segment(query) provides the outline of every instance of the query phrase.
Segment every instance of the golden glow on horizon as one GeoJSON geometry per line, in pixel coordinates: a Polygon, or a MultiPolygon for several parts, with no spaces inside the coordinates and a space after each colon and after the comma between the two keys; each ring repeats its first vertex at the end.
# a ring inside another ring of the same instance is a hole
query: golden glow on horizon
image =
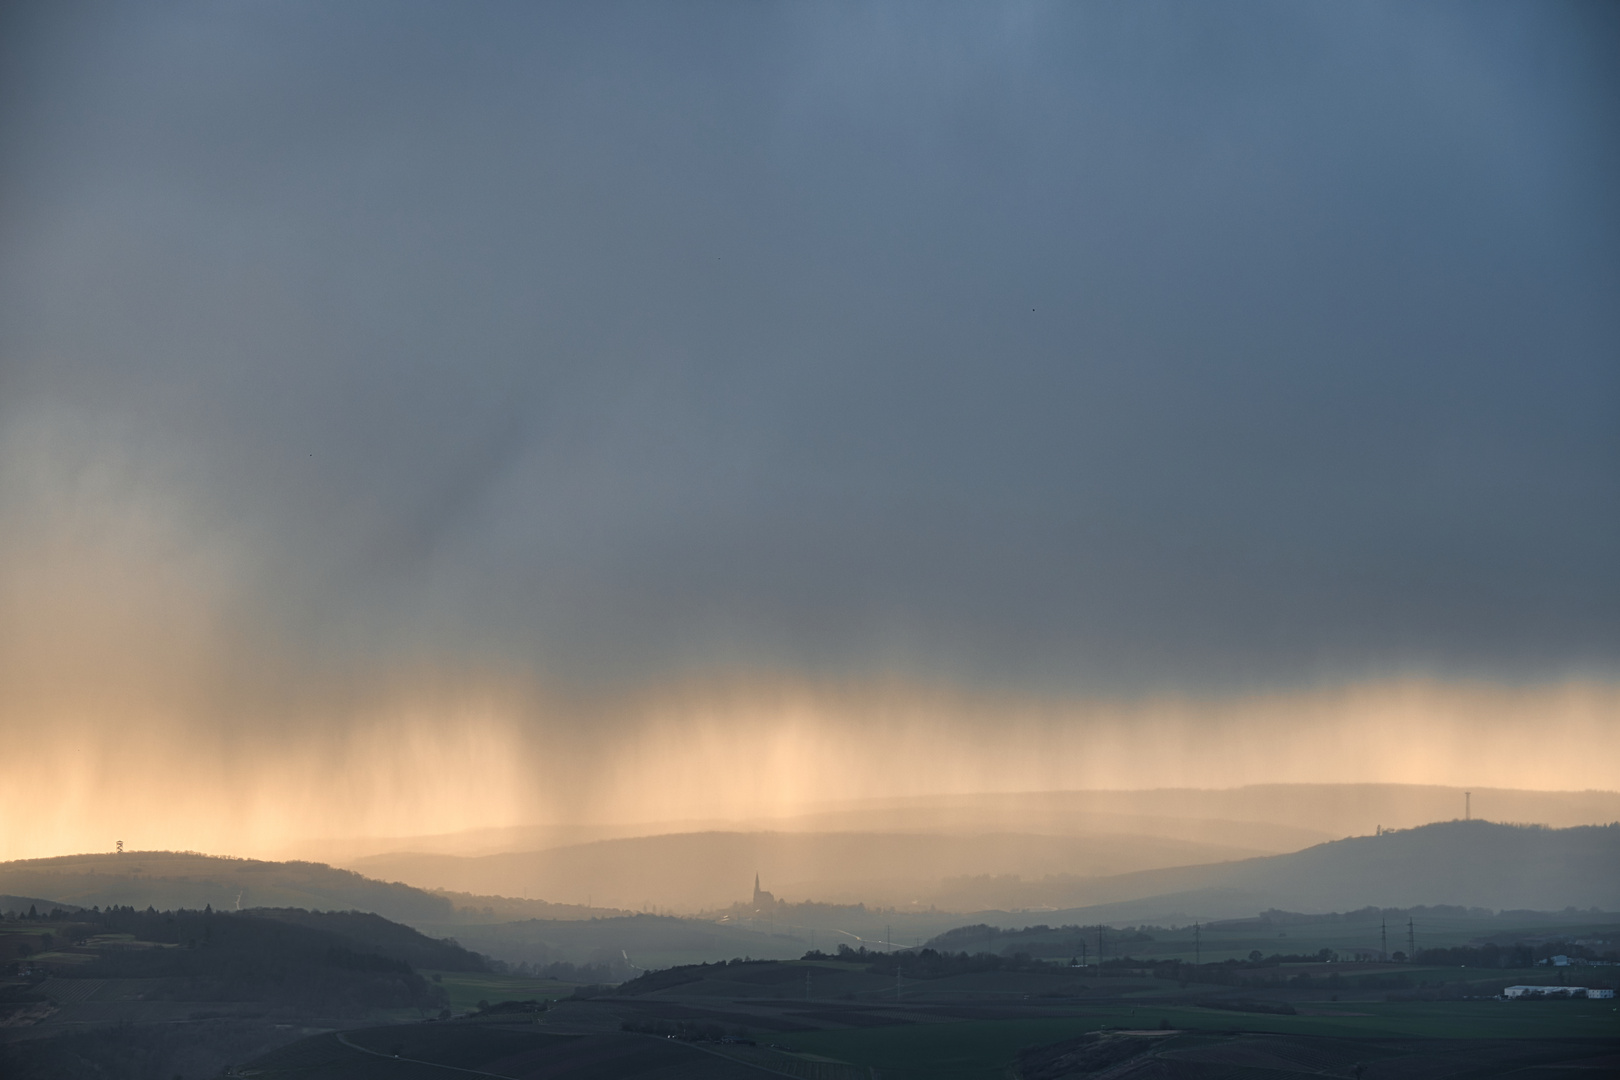
{"type": "Polygon", "coordinates": [[[161,710],[116,708],[34,720],[0,766],[0,859],[127,847],[289,857],[308,839],[442,833],[487,826],[593,822],[765,821],[839,799],[953,793],[1369,781],[1572,790],[1618,786],[1620,687],[1589,682],[1517,689],[1416,679],[1208,701],[1164,697],[1133,702],[1048,701],[947,693],[893,683],[832,686],[753,681],[706,687],[690,684],[592,706],[588,713],[511,691],[449,702],[440,693],[280,724],[221,729],[161,710]]]}

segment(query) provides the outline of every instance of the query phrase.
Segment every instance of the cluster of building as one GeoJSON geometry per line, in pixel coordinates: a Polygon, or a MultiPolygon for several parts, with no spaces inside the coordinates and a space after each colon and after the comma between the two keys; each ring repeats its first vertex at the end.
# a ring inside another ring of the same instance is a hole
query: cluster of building
{"type": "Polygon", "coordinates": [[[1537,965],[1548,965],[1560,967],[1571,966],[1615,966],[1615,961],[1590,959],[1559,954],[1537,961],[1537,965]]]}
{"type": "Polygon", "coordinates": [[[1506,999],[1559,997],[1597,999],[1613,999],[1616,991],[1609,988],[1593,988],[1574,986],[1546,985],[1513,985],[1505,988],[1502,996],[1506,999]]]}

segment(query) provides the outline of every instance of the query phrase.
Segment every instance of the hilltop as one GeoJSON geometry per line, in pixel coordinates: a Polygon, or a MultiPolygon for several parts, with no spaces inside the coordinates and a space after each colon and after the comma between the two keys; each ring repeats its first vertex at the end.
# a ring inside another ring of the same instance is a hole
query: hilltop
{"type": "MultiPolygon", "coordinates": [[[[788,813],[742,820],[723,819],[471,829],[454,833],[305,842],[295,854],[357,869],[365,857],[409,853],[472,857],[553,850],[601,841],[696,833],[851,833],[968,836],[991,833],[1079,837],[1153,837],[1248,850],[1255,854],[1283,854],[1329,840],[1449,820],[1463,813],[1468,795],[1460,788],[1434,785],[1377,783],[1274,783],[1225,788],[1166,788],[1131,790],[1065,790],[881,797],[813,803],[788,813]]],[[[1471,790],[1473,815],[1490,820],[1540,823],[1560,828],[1620,821],[1620,791],[1548,791],[1476,787],[1471,790]]]]}
{"type": "Polygon", "coordinates": [[[294,908],[367,911],[403,923],[445,923],[455,917],[452,901],[404,884],[377,881],[352,871],[309,862],[278,862],[211,856],[188,852],[127,852],[74,855],[0,863],[0,892],[47,897],[52,901],[82,907],[132,906],[138,908],[236,910],[250,908],[294,908]]]}
{"type": "Polygon", "coordinates": [[[1271,909],[1321,913],[1371,907],[1457,906],[1503,910],[1620,909],[1620,825],[1573,827],[1566,830],[1475,821],[1447,822],[1324,843],[1299,852],[1210,865],[1170,868],[1096,879],[1052,878],[1019,884],[1023,906],[1042,908],[1080,921],[1162,919],[1174,916],[1231,918],[1271,909]]]}

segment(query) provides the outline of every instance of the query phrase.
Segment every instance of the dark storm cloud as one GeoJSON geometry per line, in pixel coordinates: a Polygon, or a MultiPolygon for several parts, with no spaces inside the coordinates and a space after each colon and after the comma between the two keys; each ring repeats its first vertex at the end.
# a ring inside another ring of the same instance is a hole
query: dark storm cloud
{"type": "MultiPolygon", "coordinates": [[[[6,17],[0,224],[0,425],[27,433],[81,423],[89,455],[118,458],[237,547],[233,619],[337,653],[406,650],[502,658],[574,679],[640,675],[693,665],[948,671],[960,677],[1113,688],[1315,679],[1417,669],[1518,678],[1611,673],[1620,634],[1620,165],[1615,13],[1597,5],[441,5],[41,5],[6,17]]],[[[11,492],[13,524],[39,506],[11,492]]]]}

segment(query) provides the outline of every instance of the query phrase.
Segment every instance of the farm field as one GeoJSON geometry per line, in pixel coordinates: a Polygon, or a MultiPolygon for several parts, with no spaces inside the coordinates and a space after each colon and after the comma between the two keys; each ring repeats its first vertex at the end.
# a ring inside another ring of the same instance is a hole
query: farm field
{"type": "Polygon", "coordinates": [[[1144,1009],[1100,1009],[1068,1017],[917,1022],[780,1034],[751,1031],[762,1047],[716,1045],[708,1049],[634,1033],[594,1032],[552,1033],[570,1026],[566,1004],[542,1024],[519,1028],[483,1023],[420,1024],[314,1037],[254,1062],[244,1074],[265,1078],[410,1078],[454,1075],[449,1068],[517,1078],[569,1078],[798,1075],[813,1080],[879,1076],[892,1080],[1002,1078],[1020,1063],[1050,1048],[1076,1043],[1109,1046],[1181,1060],[1189,1071],[1195,1059],[1212,1055],[1365,1060],[1408,1068],[1424,1057],[1468,1066],[1472,1076],[1493,1076],[1493,1061],[1508,1071],[1558,1063],[1620,1061],[1620,1041],[1611,1018],[1527,1014],[1510,1029],[1491,1032],[1490,1017],[1453,1006],[1348,1018],[1234,1016],[1191,1008],[1154,1009],[1174,1026],[1166,1033],[1142,1022],[1144,1009]]]}
{"type": "Polygon", "coordinates": [[[786,1043],[810,1053],[884,1069],[920,1070],[934,1076],[998,1076],[1023,1048],[1052,1043],[1103,1030],[1155,1030],[1163,1020],[1174,1030],[1215,1033],[1232,1032],[1359,1041],[1398,1038],[1458,1040],[1525,1040],[1620,1039],[1620,1018],[1592,1001],[1578,1011],[1560,1011],[1542,1006],[1581,1003],[1535,1003],[1535,1010],[1514,1011],[1516,1003],[1462,1002],[1442,1003],[1356,1005],[1365,1016],[1268,1016],[1180,1006],[1080,1008],[1073,1016],[1035,1019],[981,1020],[829,1030],[793,1035],[786,1043]]]}
{"type": "Polygon", "coordinates": [[[758,1069],[687,1044],[626,1033],[553,1033],[495,1023],[456,1022],[430,1025],[409,1025],[312,1036],[263,1057],[240,1070],[240,1075],[265,1080],[432,1080],[474,1074],[535,1080],[612,1080],[638,1076],[653,1080],[746,1080],[763,1075],[758,1069]]]}
{"type": "Polygon", "coordinates": [[[552,1000],[567,996],[575,990],[575,984],[549,979],[481,972],[423,972],[445,991],[451,1010],[457,1014],[476,1010],[480,1001],[497,1002],[501,1001],[552,1000]]]}
{"type": "Polygon", "coordinates": [[[0,1075],[27,1080],[65,1075],[127,1075],[138,1059],[172,1061],[164,1076],[237,1076],[307,1080],[484,1075],[507,1080],[790,1076],[805,1080],[984,1080],[1152,1076],[1340,1075],[1447,1075],[1551,1080],[1578,1066],[1589,1074],[1620,1073],[1620,1011],[1612,999],[1499,1000],[1503,987],[1517,983],[1607,985],[1617,969],[1600,965],[1482,966],[1440,962],[1526,956],[1525,952],[1433,951],[1425,963],[1312,959],[1303,952],[1200,964],[1116,958],[1086,967],[1033,959],[1017,946],[1052,930],[1003,933],[1000,953],[845,951],[789,961],[735,959],[650,972],[619,986],[586,986],[498,971],[457,947],[385,922],[338,913],[144,913],[125,910],[47,921],[17,920],[11,942],[35,948],[4,987],[15,1030],[0,1041],[0,1075]],[[401,956],[443,961],[412,968],[401,956]]]}
{"type": "MultiPolygon", "coordinates": [[[[252,1064],[253,1075],[321,1080],[343,1076],[450,1076],[445,1066],[523,1080],[786,1074],[808,1080],[922,1080],[962,1080],[1079,1078],[1133,1060],[1156,1076],[1248,1075],[1251,1069],[1275,1070],[1266,1075],[1349,1075],[1354,1064],[1367,1063],[1366,1076],[1470,1074],[1560,1077],[1575,1064],[1595,1075],[1620,1063],[1620,1014],[1612,1001],[1393,1000],[1371,989],[1336,1000],[1291,989],[1194,985],[1142,976],[1082,979],[1050,970],[980,972],[910,982],[895,996],[894,982],[858,963],[821,960],[718,965],[666,972],[594,996],[558,1000],[545,1012],[511,1019],[495,1012],[448,1022],[403,1025],[306,1040],[252,1064]],[[813,997],[804,996],[804,976],[811,977],[813,997]]],[[[539,985],[509,980],[514,989],[538,991],[539,985]]]]}

